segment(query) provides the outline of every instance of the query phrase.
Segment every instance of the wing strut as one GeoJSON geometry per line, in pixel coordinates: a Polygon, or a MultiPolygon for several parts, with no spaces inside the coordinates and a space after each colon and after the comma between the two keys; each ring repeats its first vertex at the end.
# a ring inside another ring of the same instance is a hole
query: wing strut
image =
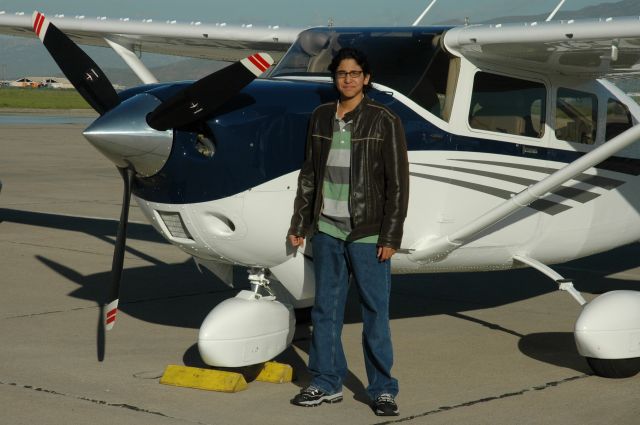
{"type": "Polygon", "coordinates": [[[547,18],[546,21],[551,21],[556,14],[565,2],[567,0],[561,0],[554,10],[551,13],[547,18]]]}
{"type": "Polygon", "coordinates": [[[539,182],[527,188],[483,215],[465,225],[451,234],[440,237],[423,239],[407,257],[411,260],[417,262],[435,262],[443,260],[450,253],[471,241],[477,234],[537,200],[545,196],[561,185],[588,169],[598,164],[640,139],[640,123],[624,132],[550,175],[539,182]]]}
{"type": "Polygon", "coordinates": [[[413,22],[412,26],[417,26],[422,20],[426,15],[432,7],[433,7],[437,0],[432,0],[432,1],[417,19],[413,22]]]}
{"type": "Polygon", "coordinates": [[[157,83],[158,79],[153,74],[145,65],[139,57],[133,52],[133,45],[125,45],[122,43],[118,42],[106,37],[104,39],[109,46],[117,53],[138,77],[144,84],[150,84],[157,83]]]}

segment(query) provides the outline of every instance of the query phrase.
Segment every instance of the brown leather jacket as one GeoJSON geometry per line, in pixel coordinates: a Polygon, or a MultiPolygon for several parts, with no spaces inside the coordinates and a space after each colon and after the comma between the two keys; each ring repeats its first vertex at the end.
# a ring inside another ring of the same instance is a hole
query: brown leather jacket
{"type": "MultiPolygon", "coordinates": [[[[350,184],[349,207],[352,223],[352,231],[347,240],[355,240],[368,236],[379,234],[378,245],[399,249],[402,239],[404,219],[407,213],[409,189],[408,159],[404,132],[400,118],[384,105],[365,97],[359,105],[344,117],[345,122],[352,119],[350,184]]],[[[312,115],[307,140],[305,160],[299,175],[297,195],[288,235],[305,236],[315,231],[322,206],[322,184],[332,138],[336,103],[332,102],[318,106],[312,115]]]]}

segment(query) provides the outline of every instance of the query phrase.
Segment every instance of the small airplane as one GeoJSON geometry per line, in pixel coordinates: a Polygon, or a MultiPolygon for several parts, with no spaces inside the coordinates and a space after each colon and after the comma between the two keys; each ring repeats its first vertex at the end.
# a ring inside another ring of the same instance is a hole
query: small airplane
{"type": "Polygon", "coordinates": [[[575,328],[576,345],[596,374],[609,377],[634,376],[640,369],[640,291],[611,291],[587,303],[571,282],[548,266],[619,247],[640,240],[640,129],[640,105],[603,77],[611,75],[636,75],[640,70],[640,22],[635,18],[488,25],[285,29],[201,24],[165,24],[47,17],[36,11],[30,22],[25,16],[0,16],[0,33],[24,36],[34,30],[62,70],[100,117],[84,131],[85,138],[118,167],[124,182],[123,204],[113,259],[110,303],[105,312],[105,328],[112,327],[116,317],[131,194],[157,232],[230,285],[232,266],[248,267],[251,287],[214,307],[201,326],[198,344],[203,361],[214,366],[243,366],[267,361],[284,350],[292,341],[295,322],[293,309],[312,306],[314,294],[312,246],[297,254],[285,241],[303,155],[308,121],[314,107],[337,98],[326,66],[340,47],[355,46],[369,55],[376,83],[368,95],[392,108],[403,120],[409,150],[411,194],[402,247],[392,261],[393,273],[471,272],[532,267],[556,282],[582,306],[575,328]],[[138,50],[238,61],[195,82],[158,83],[134,52],[138,50]],[[73,41],[83,44],[112,46],[146,84],[116,93],[106,75],[73,41]]]}

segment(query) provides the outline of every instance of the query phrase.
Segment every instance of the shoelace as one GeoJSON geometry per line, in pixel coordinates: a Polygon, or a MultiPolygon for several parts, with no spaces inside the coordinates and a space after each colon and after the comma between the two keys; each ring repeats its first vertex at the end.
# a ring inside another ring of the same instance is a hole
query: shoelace
{"type": "Polygon", "coordinates": [[[388,394],[383,394],[379,396],[378,395],[377,402],[389,403],[393,403],[394,402],[394,398],[392,395],[388,394]]]}
{"type": "Polygon", "coordinates": [[[318,388],[313,386],[310,386],[306,388],[304,392],[309,394],[313,395],[317,394],[321,392],[318,388]]]}

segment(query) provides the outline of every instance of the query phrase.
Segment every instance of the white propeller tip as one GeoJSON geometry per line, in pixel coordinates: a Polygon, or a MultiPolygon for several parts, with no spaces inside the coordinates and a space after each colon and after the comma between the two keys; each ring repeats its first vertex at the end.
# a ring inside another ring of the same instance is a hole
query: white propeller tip
{"type": "Polygon", "coordinates": [[[118,310],[118,298],[108,304],[105,309],[104,322],[106,330],[111,330],[115,323],[116,317],[118,310]]]}
{"type": "Polygon", "coordinates": [[[265,72],[274,62],[272,58],[269,54],[265,53],[257,53],[241,60],[240,62],[250,71],[255,75],[258,76],[265,72]]]}

